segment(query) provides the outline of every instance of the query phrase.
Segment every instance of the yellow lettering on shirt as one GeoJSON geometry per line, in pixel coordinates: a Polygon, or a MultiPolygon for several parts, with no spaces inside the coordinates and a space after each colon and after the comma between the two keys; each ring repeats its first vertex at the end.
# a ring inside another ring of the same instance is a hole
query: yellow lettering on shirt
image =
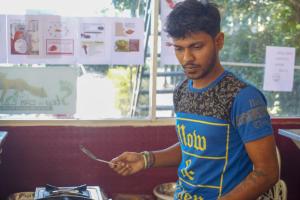
{"type": "Polygon", "coordinates": [[[186,192],[184,193],[179,193],[177,197],[179,200],[203,200],[205,199],[201,196],[199,196],[195,195],[197,194],[193,195],[190,194],[186,192]]]}
{"type": "Polygon", "coordinates": [[[177,130],[181,143],[185,146],[196,149],[196,150],[205,151],[207,147],[206,137],[196,133],[196,130],[192,130],[194,131],[190,133],[186,133],[186,127],[183,125],[179,125],[181,124],[177,125],[177,130]]]}
{"type": "Polygon", "coordinates": [[[182,172],[183,177],[186,177],[190,180],[194,180],[194,173],[195,175],[194,171],[190,170],[188,170],[189,166],[190,166],[192,161],[191,160],[187,160],[185,161],[186,167],[181,169],[181,174],[182,172]]]}

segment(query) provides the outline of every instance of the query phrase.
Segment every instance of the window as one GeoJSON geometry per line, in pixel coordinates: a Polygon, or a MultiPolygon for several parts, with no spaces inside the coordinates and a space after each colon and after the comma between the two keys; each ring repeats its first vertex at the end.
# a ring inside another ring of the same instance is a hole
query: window
{"type": "MultiPolygon", "coordinates": [[[[149,116],[149,106],[146,106],[137,112],[133,112],[134,101],[148,105],[149,103],[149,73],[140,77],[141,71],[149,71],[149,46],[146,46],[147,52],[145,52],[146,58],[143,65],[93,64],[78,64],[74,65],[60,64],[1,64],[2,71],[8,67],[29,68],[57,68],[65,67],[74,68],[78,71],[77,80],[77,85],[76,112],[72,114],[64,114],[58,113],[54,114],[19,113],[10,114],[5,112],[5,105],[1,105],[4,109],[0,115],[0,119],[95,119],[114,119],[133,118],[137,117],[146,118],[149,116]],[[135,90],[141,90],[145,97],[135,95],[135,90]]],[[[5,15],[24,15],[28,16],[35,15],[41,15],[45,16],[52,15],[56,15],[62,17],[111,17],[134,17],[143,19],[147,17],[144,22],[149,22],[149,17],[145,15],[145,10],[149,9],[150,1],[138,1],[108,0],[104,1],[94,0],[88,0],[81,2],[76,2],[68,0],[44,0],[12,1],[2,0],[3,5],[0,9],[0,14],[5,15]],[[65,6],[72,4],[72,6],[65,6]]],[[[26,89],[15,90],[16,96],[26,92],[26,89]]],[[[149,24],[145,24],[145,30],[148,30],[148,36],[149,38],[149,24]]]]}

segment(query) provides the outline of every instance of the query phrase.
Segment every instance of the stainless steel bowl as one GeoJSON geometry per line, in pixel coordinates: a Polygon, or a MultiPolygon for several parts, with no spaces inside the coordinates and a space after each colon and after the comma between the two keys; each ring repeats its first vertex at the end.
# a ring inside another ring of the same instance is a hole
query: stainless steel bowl
{"type": "Polygon", "coordinates": [[[34,200],[34,192],[18,192],[20,193],[15,193],[10,195],[8,198],[8,200],[34,200]]]}
{"type": "Polygon", "coordinates": [[[174,197],[175,187],[176,189],[176,184],[175,182],[171,182],[169,183],[165,183],[155,186],[155,188],[153,190],[154,195],[155,195],[158,200],[172,200],[174,199],[173,195],[174,197]]]}

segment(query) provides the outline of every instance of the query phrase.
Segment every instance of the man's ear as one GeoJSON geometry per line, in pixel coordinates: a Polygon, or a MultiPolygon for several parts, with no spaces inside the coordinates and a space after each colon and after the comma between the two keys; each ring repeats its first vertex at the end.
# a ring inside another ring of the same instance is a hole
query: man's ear
{"type": "Polygon", "coordinates": [[[221,50],[223,48],[224,44],[224,33],[223,32],[219,32],[215,37],[215,43],[218,50],[221,50]]]}

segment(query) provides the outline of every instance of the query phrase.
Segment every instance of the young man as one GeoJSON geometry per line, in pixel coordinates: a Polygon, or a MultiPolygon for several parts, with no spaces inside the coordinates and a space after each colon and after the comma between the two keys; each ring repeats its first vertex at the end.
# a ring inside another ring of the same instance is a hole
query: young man
{"type": "Polygon", "coordinates": [[[176,121],[177,133],[179,142],[164,150],[138,153],[132,152],[126,152],[111,161],[116,164],[110,166],[121,175],[129,175],[150,167],[178,166],[178,179],[174,199],[225,200],[253,200],[273,186],[278,179],[278,164],[276,156],[276,150],[270,118],[267,111],[266,101],[262,93],[254,87],[240,80],[221,66],[219,58],[219,52],[223,47],[224,35],[220,30],[220,14],[215,5],[206,1],[187,0],[177,4],[167,18],[166,31],[173,40],[176,56],[182,66],[187,79],[182,82],[174,89],[174,104],[176,115],[176,121]]]}

